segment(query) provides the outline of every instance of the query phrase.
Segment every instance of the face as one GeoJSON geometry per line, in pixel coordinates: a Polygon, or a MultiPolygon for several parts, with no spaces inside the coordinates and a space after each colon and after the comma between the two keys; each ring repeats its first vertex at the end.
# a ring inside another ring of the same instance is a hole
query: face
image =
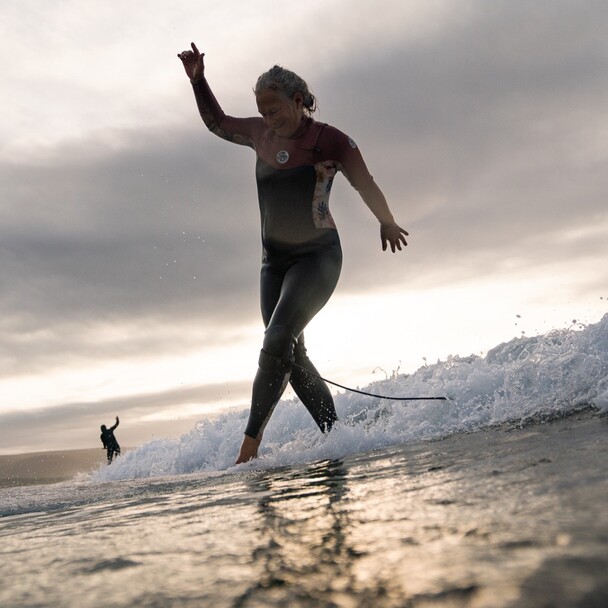
{"type": "Polygon", "coordinates": [[[298,93],[291,99],[281,92],[273,90],[264,90],[256,95],[256,99],[258,110],[267,126],[277,135],[284,137],[289,137],[294,134],[300,125],[303,115],[303,100],[302,95],[298,93]]]}

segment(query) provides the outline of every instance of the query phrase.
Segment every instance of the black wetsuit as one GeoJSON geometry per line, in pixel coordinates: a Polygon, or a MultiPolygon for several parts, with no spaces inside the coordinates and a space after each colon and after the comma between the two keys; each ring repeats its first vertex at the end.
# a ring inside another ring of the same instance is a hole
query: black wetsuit
{"type": "Polygon", "coordinates": [[[104,447],[107,451],[107,459],[109,465],[115,456],[120,455],[121,451],[120,447],[114,435],[114,431],[120,423],[117,420],[116,424],[109,428],[109,429],[104,426],[101,427],[102,432],[100,438],[104,447]]]}
{"type": "Polygon", "coordinates": [[[231,142],[252,147],[257,153],[256,176],[261,222],[263,257],[261,273],[261,310],[266,329],[257,372],[253,386],[251,411],[245,433],[252,437],[260,436],[288,381],[323,432],[330,430],[337,418],[331,393],[306,355],[303,332],[307,324],[329,299],[337,283],[341,271],[342,254],[337,230],[329,210],[329,198],[334,177],[341,170],[366,201],[383,196],[370,174],[356,145],[349,137],[334,127],[305,118],[296,132],[289,138],[280,137],[267,127],[261,117],[236,118],[225,115],[204,78],[193,85],[199,111],[204,122],[211,132],[231,142]]]}

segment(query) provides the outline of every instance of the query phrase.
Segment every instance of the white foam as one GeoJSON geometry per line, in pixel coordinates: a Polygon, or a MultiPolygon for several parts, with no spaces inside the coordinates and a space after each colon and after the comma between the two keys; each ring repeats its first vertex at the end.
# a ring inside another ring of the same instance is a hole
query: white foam
{"type": "MultiPolygon", "coordinates": [[[[608,411],[608,314],[597,324],[553,331],[541,336],[517,338],[495,347],[485,356],[453,357],[422,367],[413,374],[374,383],[362,390],[390,396],[448,396],[448,401],[389,401],[347,392],[338,394],[335,401],[340,421],[328,436],[320,434],[303,405],[296,400],[280,401],[266,429],[259,459],[237,468],[261,468],[304,463],[322,459],[342,457],[390,445],[442,437],[460,432],[483,429],[500,423],[566,415],[584,406],[594,407],[603,412],[608,411]]],[[[126,454],[109,467],[103,467],[91,476],[94,481],[131,479],[227,470],[233,466],[248,415],[248,411],[234,411],[213,419],[203,420],[189,433],[174,440],[154,440],[126,454]]]]}

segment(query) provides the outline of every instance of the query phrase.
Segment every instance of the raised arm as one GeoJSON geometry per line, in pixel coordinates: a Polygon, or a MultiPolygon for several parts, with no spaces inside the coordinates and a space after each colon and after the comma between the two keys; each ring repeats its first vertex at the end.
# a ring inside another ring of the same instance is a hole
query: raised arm
{"type": "Polygon", "coordinates": [[[252,119],[243,119],[231,117],[225,114],[210,88],[205,76],[204,53],[200,53],[194,42],[191,42],[191,50],[185,50],[177,55],[182,62],[184,69],[192,84],[198,109],[202,119],[209,130],[216,135],[230,142],[253,147],[252,128],[252,119]]]}
{"type": "Polygon", "coordinates": [[[112,431],[116,429],[118,427],[119,423],[119,418],[120,417],[116,416],[116,423],[109,429],[112,431]]]}

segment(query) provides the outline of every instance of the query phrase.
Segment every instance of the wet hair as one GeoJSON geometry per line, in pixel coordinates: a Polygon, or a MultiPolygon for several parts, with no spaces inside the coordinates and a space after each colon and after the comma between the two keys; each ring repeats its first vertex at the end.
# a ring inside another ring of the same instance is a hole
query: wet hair
{"type": "Polygon", "coordinates": [[[265,90],[279,91],[286,95],[289,99],[293,99],[296,94],[299,93],[303,96],[303,109],[309,116],[317,110],[317,104],[315,96],[310,92],[307,84],[302,78],[293,72],[275,64],[271,69],[259,76],[253,92],[257,95],[265,90]]]}
{"type": "Polygon", "coordinates": [[[105,425],[101,425],[100,429],[101,431],[105,431],[106,430],[106,426],[105,425]]]}

